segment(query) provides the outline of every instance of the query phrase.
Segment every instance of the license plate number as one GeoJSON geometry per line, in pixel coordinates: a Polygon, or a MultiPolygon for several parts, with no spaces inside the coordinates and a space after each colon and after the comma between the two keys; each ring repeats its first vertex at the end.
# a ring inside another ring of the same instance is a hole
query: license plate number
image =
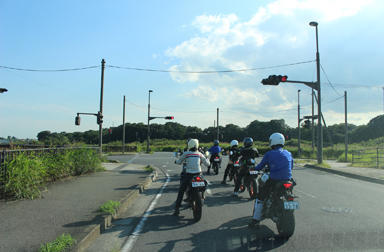
{"type": "Polygon", "coordinates": [[[295,210],[299,208],[299,203],[295,201],[287,201],[289,202],[284,202],[284,209],[291,210],[295,210]]]}
{"type": "Polygon", "coordinates": [[[205,186],[205,182],[192,182],[192,187],[200,187],[205,186]]]}
{"type": "Polygon", "coordinates": [[[219,158],[215,158],[214,160],[215,162],[219,162],[221,160],[219,158]]]}
{"type": "Polygon", "coordinates": [[[254,170],[252,170],[248,172],[252,175],[254,175],[258,174],[258,171],[254,170]]]}
{"type": "Polygon", "coordinates": [[[237,164],[234,164],[234,167],[239,167],[241,165],[237,164]]]}

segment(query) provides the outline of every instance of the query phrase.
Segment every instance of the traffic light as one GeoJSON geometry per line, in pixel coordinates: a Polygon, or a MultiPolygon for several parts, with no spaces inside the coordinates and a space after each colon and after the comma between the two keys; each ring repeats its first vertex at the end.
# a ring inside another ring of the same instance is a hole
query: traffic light
{"type": "Polygon", "coordinates": [[[99,112],[98,111],[97,118],[97,124],[102,124],[103,122],[103,115],[99,112]]]}
{"type": "Polygon", "coordinates": [[[165,119],[172,120],[174,119],[174,116],[166,116],[165,119]]]}
{"type": "Polygon", "coordinates": [[[266,79],[264,79],[260,82],[264,85],[279,85],[280,82],[286,82],[288,78],[289,77],[285,75],[281,76],[283,75],[271,75],[266,79]]]}
{"type": "Polygon", "coordinates": [[[80,124],[80,116],[76,116],[75,119],[75,125],[79,126],[80,124]]]}

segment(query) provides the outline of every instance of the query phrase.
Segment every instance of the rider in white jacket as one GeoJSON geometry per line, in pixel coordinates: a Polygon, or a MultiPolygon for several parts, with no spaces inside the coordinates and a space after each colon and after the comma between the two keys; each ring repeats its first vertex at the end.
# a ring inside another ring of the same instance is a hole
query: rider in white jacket
{"type": "Polygon", "coordinates": [[[185,168],[185,172],[182,173],[181,181],[177,198],[176,203],[174,215],[177,216],[179,215],[179,210],[182,200],[185,191],[188,185],[192,181],[193,176],[201,174],[202,170],[201,167],[201,163],[208,167],[210,163],[204,155],[198,151],[198,147],[199,143],[197,139],[192,139],[188,141],[188,147],[189,151],[184,152],[182,156],[174,162],[177,164],[181,164],[184,162],[186,163],[185,168]]]}

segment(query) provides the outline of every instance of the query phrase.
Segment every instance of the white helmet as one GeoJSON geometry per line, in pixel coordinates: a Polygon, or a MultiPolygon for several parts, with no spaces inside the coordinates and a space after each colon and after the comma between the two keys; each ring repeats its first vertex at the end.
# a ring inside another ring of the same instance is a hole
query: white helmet
{"type": "Polygon", "coordinates": [[[238,146],[238,141],[236,140],[232,140],[230,143],[230,147],[237,146],[238,146]]]}
{"type": "Polygon", "coordinates": [[[199,143],[198,139],[190,139],[188,142],[188,149],[190,149],[194,148],[198,149],[199,143]]]}
{"type": "Polygon", "coordinates": [[[270,136],[269,141],[269,146],[271,147],[276,145],[280,145],[284,146],[285,140],[284,136],[280,133],[274,133],[270,136]]]}

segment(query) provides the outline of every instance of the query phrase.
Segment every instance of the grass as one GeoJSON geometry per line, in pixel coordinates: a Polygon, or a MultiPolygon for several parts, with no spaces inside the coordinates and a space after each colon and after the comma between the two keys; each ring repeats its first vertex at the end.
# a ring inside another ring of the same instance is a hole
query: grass
{"type": "Polygon", "coordinates": [[[118,201],[113,201],[111,200],[105,203],[101,206],[100,207],[100,211],[104,213],[112,214],[112,215],[116,214],[117,211],[121,203],[118,201]]]}
{"type": "Polygon", "coordinates": [[[39,252],[61,252],[69,249],[72,245],[76,243],[76,241],[72,238],[70,234],[66,234],[64,233],[56,239],[54,241],[41,245],[39,252]]]}
{"type": "Polygon", "coordinates": [[[153,172],[155,170],[152,166],[148,165],[143,169],[148,172],[153,172]]]}
{"type": "Polygon", "coordinates": [[[101,165],[101,161],[98,152],[91,149],[83,149],[72,149],[60,151],[52,153],[42,153],[38,155],[28,155],[24,153],[19,154],[13,159],[6,162],[7,172],[6,176],[2,173],[0,177],[0,182],[5,184],[5,189],[7,197],[19,199],[35,199],[41,195],[41,188],[44,188],[46,183],[70,176],[76,176],[97,171],[105,170],[101,165]],[[4,177],[8,178],[4,181],[4,177]]]}

